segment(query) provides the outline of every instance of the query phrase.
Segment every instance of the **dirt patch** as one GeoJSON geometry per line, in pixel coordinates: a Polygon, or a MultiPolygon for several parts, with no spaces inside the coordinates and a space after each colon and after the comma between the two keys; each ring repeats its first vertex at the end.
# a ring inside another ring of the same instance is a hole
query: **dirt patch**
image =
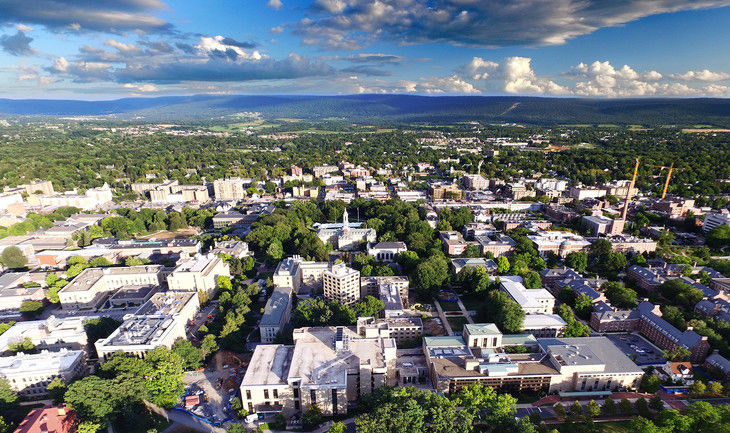
{"type": "Polygon", "coordinates": [[[200,231],[196,228],[192,227],[181,229],[174,232],[168,231],[167,230],[158,232],[149,235],[138,237],[141,239],[151,239],[149,238],[163,239],[187,238],[198,235],[200,231]]]}
{"type": "Polygon", "coordinates": [[[445,336],[446,334],[445,329],[439,320],[433,318],[423,319],[424,334],[428,336],[445,336]]]}

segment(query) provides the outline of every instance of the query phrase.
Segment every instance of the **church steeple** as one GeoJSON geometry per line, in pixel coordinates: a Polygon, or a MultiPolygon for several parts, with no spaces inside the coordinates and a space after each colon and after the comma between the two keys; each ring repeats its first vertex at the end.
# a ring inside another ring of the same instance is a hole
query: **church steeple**
{"type": "Polygon", "coordinates": [[[347,210],[345,210],[343,214],[343,229],[344,231],[348,231],[349,229],[349,218],[347,210]]]}

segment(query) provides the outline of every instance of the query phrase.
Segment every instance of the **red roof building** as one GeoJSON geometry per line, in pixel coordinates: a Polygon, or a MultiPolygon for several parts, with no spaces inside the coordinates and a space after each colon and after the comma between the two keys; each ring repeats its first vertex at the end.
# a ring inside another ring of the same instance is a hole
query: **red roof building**
{"type": "Polygon", "coordinates": [[[64,405],[56,406],[49,405],[42,408],[35,409],[30,412],[20,424],[14,433],[69,433],[73,431],[76,418],[76,414],[64,405]]]}

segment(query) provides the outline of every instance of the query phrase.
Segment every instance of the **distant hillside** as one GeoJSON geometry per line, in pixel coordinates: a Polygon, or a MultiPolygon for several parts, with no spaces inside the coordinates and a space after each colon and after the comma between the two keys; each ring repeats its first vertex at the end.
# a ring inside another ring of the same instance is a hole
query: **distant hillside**
{"type": "Polygon", "coordinates": [[[108,115],[122,120],[140,116],[147,120],[174,119],[208,119],[244,111],[256,111],[269,118],[282,117],[314,120],[337,118],[365,122],[426,122],[475,120],[490,122],[512,122],[538,124],[611,124],[682,125],[705,124],[728,127],[730,123],[730,99],[635,99],[601,100],[570,98],[452,96],[435,97],[408,95],[289,96],[243,96],[197,95],[180,97],[128,98],[110,101],[44,100],[20,100],[0,99],[0,113],[8,115],[71,116],[108,115]]]}

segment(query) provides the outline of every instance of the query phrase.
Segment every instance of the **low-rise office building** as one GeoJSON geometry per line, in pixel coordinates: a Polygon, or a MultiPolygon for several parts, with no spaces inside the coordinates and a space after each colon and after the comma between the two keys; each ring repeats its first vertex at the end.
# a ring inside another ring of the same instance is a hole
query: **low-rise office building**
{"type": "Polygon", "coordinates": [[[508,294],[523,310],[527,314],[552,314],[555,303],[555,299],[553,295],[545,289],[528,289],[523,285],[516,281],[505,279],[500,281],[500,290],[508,294]]]}
{"type": "Polygon", "coordinates": [[[292,287],[294,294],[307,294],[322,287],[322,278],[323,274],[329,267],[329,262],[320,262],[303,260],[300,256],[296,255],[291,257],[283,259],[278,265],[272,277],[273,284],[277,287],[292,287]]]}
{"type": "Polygon", "coordinates": [[[478,382],[504,392],[550,392],[616,390],[622,388],[634,388],[645,373],[608,339],[603,337],[567,338],[536,338],[531,335],[502,335],[494,324],[467,324],[461,336],[439,337],[425,337],[424,350],[434,388],[439,392],[451,394],[473,383],[478,382]],[[503,349],[512,344],[529,346],[530,353],[509,354],[503,349]]]}
{"type": "Polygon", "coordinates": [[[407,251],[407,245],[403,242],[377,242],[379,243],[367,244],[367,253],[377,261],[386,263],[390,263],[394,262],[398,255],[403,252],[407,251]]]}
{"type": "Polygon", "coordinates": [[[475,240],[479,246],[482,255],[487,255],[490,253],[495,257],[504,256],[509,255],[514,249],[516,245],[516,242],[506,234],[502,234],[494,233],[496,234],[478,235],[474,237],[475,240]]]}
{"type": "Polygon", "coordinates": [[[44,320],[17,322],[0,336],[0,354],[8,354],[8,345],[28,340],[39,350],[57,350],[63,348],[75,350],[85,350],[87,345],[87,337],[83,323],[93,317],[77,317],[59,318],[54,315],[44,320]]]}
{"type": "Polygon", "coordinates": [[[192,291],[197,292],[207,297],[213,297],[217,290],[217,277],[222,276],[231,277],[229,266],[223,259],[213,254],[198,255],[193,258],[178,265],[167,277],[167,282],[170,290],[179,291],[192,291]]]}
{"type": "Polygon", "coordinates": [[[86,268],[67,285],[57,292],[63,309],[97,309],[107,297],[114,292],[126,286],[158,286],[162,281],[162,265],[145,265],[141,266],[96,268],[86,268]]]}
{"type": "Polygon", "coordinates": [[[439,237],[443,244],[444,249],[447,255],[452,256],[458,256],[463,254],[469,244],[464,238],[460,232],[454,231],[439,231],[439,237]]]}
{"type": "Polygon", "coordinates": [[[53,379],[59,378],[68,384],[73,377],[86,373],[85,353],[80,350],[69,350],[64,348],[58,351],[50,351],[44,350],[39,353],[31,354],[19,353],[13,356],[0,357],[0,377],[8,381],[11,389],[26,397],[37,397],[47,394],[47,386],[53,379]]]}
{"type": "Polygon", "coordinates": [[[566,257],[570,252],[576,252],[587,251],[591,244],[582,236],[568,232],[556,231],[542,231],[535,234],[526,236],[533,242],[533,245],[541,256],[546,256],[551,252],[562,258],[566,257]]]}
{"type": "Polygon", "coordinates": [[[379,297],[384,290],[388,290],[394,286],[400,295],[400,302],[406,309],[409,304],[409,281],[408,277],[402,276],[369,276],[360,278],[360,297],[363,298],[367,296],[379,297]]]}
{"type": "Polygon", "coordinates": [[[290,319],[292,306],[293,292],[291,287],[282,287],[278,286],[274,288],[271,296],[265,306],[263,316],[259,324],[260,335],[262,343],[273,343],[277,334],[286,326],[290,319]]]}

